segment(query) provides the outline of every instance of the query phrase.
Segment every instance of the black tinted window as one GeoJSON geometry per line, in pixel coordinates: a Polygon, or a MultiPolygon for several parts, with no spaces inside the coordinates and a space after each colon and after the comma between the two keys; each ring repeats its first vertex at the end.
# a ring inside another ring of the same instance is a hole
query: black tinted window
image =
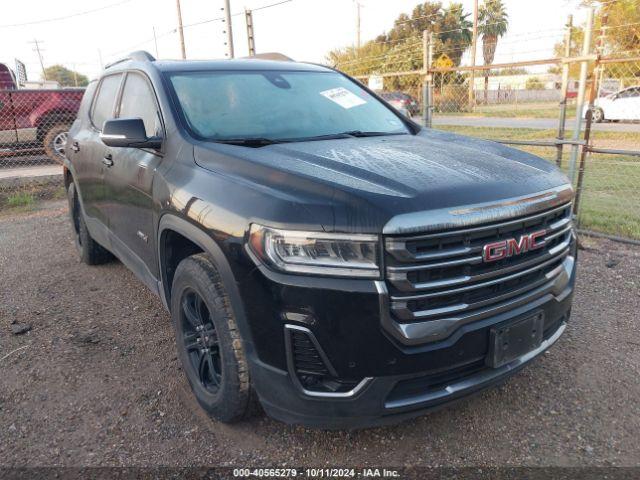
{"type": "Polygon", "coordinates": [[[117,74],[104,77],[101,82],[94,102],[92,114],[92,122],[98,129],[102,129],[103,123],[107,120],[113,117],[113,109],[122,74],[117,74]]]}
{"type": "Polygon", "coordinates": [[[157,134],[159,125],[158,121],[157,106],[155,101],[154,94],[146,79],[141,74],[129,73],[126,78],[121,99],[119,118],[141,118],[144,123],[147,136],[150,137],[157,134]]]}
{"type": "Polygon", "coordinates": [[[618,94],[618,98],[624,98],[635,97],[639,95],[639,93],[638,89],[634,88],[630,88],[622,91],[618,94]]]}

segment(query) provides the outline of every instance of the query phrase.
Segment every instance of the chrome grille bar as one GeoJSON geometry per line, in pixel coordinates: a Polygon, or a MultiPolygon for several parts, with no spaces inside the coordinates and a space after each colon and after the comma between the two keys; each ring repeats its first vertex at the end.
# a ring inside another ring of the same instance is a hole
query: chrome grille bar
{"type": "MultiPolygon", "coordinates": [[[[394,237],[385,239],[385,248],[397,261],[404,263],[412,263],[460,256],[480,252],[483,245],[465,245],[418,253],[411,250],[407,244],[415,244],[421,241],[430,240],[439,240],[459,236],[467,236],[485,232],[506,230],[519,225],[524,225],[546,217],[551,217],[564,210],[570,211],[570,203],[538,215],[521,219],[486,226],[435,234],[421,235],[413,237],[394,237]]],[[[572,223],[571,216],[566,216],[545,227],[549,234],[572,223]]],[[[523,231],[535,230],[540,227],[523,227],[523,231]]]]}
{"type": "Polygon", "coordinates": [[[525,268],[545,261],[559,254],[567,252],[571,240],[567,237],[563,242],[547,252],[532,259],[514,264],[506,267],[475,275],[467,275],[441,280],[418,283],[414,283],[409,280],[406,272],[395,272],[390,269],[392,267],[387,268],[388,273],[387,278],[395,287],[402,291],[409,291],[433,289],[474,282],[495,277],[525,268]]]}
{"type": "MultiPolygon", "coordinates": [[[[391,301],[391,308],[395,316],[402,320],[429,319],[460,312],[474,310],[524,294],[552,280],[561,273],[563,269],[562,264],[558,266],[538,280],[518,289],[512,290],[503,294],[493,296],[484,300],[479,301],[468,304],[464,303],[438,308],[418,311],[414,312],[408,309],[406,301],[391,301]]],[[[557,260],[552,259],[551,263],[557,260]]]]}

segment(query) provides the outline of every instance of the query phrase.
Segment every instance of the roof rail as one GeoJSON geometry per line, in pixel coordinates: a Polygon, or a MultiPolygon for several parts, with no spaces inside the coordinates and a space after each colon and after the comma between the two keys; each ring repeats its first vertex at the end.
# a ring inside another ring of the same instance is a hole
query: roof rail
{"type": "Polygon", "coordinates": [[[257,54],[251,56],[243,57],[241,58],[248,59],[258,59],[262,60],[283,61],[290,61],[294,62],[295,60],[281,53],[277,52],[270,52],[257,54]]]}
{"type": "Polygon", "coordinates": [[[132,60],[137,61],[145,61],[152,62],[156,60],[151,54],[146,51],[141,50],[132,52],[125,57],[105,65],[105,70],[117,64],[132,60]]]}

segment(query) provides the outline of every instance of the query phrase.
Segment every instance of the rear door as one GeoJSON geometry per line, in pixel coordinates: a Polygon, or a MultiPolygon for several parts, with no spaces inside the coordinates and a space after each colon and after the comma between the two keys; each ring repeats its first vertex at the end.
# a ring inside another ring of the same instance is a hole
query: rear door
{"type": "MultiPolygon", "coordinates": [[[[107,210],[110,221],[110,227],[121,247],[126,247],[125,255],[133,253],[137,258],[131,259],[131,268],[135,268],[136,264],[143,263],[154,277],[157,277],[156,252],[153,215],[154,209],[152,189],[155,170],[164,157],[154,149],[122,148],[114,147],[110,149],[113,165],[105,170],[105,194],[108,199],[107,210]]],[[[153,87],[147,76],[141,72],[133,71],[126,74],[117,112],[117,118],[141,118],[144,122],[147,137],[164,136],[161,114],[153,87]]]]}
{"type": "Polygon", "coordinates": [[[108,203],[104,191],[105,157],[109,155],[109,150],[99,137],[104,121],[113,117],[115,113],[116,101],[123,75],[122,73],[116,73],[102,78],[93,97],[88,116],[83,122],[82,128],[73,133],[73,137],[68,141],[67,150],[75,151],[72,162],[76,170],[78,184],[81,194],[85,213],[90,219],[97,220],[105,226],[110,225],[106,210],[108,203]]]}

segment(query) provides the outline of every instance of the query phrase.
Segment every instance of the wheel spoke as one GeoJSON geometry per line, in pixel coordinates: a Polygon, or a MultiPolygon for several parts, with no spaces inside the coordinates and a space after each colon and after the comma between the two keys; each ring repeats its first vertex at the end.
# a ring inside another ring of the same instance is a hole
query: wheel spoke
{"type": "Polygon", "coordinates": [[[194,307],[194,301],[195,295],[186,295],[182,301],[182,308],[185,316],[187,320],[193,328],[198,328],[202,326],[202,322],[201,322],[196,309],[194,307]]]}
{"type": "Polygon", "coordinates": [[[220,386],[220,380],[217,373],[215,368],[213,359],[210,353],[204,354],[207,358],[208,367],[209,367],[210,378],[216,386],[220,386]]]}
{"type": "Polygon", "coordinates": [[[198,373],[199,379],[202,385],[206,388],[208,382],[206,376],[206,369],[208,364],[207,360],[208,354],[201,352],[199,353],[198,368],[198,373]]]}
{"type": "Polygon", "coordinates": [[[202,346],[200,342],[199,341],[199,335],[196,333],[187,333],[189,334],[184,334],[184,341],[185,347],[187,351],[191,351],[202,348],[202,346]]]}

